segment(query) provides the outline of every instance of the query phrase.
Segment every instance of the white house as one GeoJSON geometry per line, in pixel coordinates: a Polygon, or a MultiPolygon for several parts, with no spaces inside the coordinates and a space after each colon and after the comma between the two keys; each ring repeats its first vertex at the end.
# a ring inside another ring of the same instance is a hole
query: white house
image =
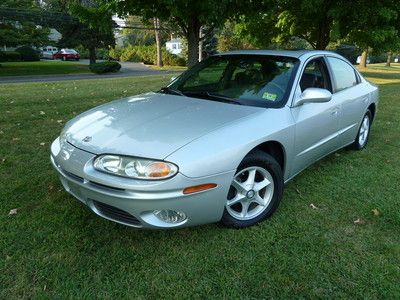
{"type": "Polygon", "coordinates": [[[171,40],[166,42],[166,48],[169,52],[177,55],[181,53],[182,51],[182,43],[181,39],[171,39],[171,40]]]}

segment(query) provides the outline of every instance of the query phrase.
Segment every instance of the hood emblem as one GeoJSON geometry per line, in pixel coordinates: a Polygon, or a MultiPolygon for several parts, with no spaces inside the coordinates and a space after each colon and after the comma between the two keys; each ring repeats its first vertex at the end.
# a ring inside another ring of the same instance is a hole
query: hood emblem
{"type": "Polygon", "coordinates": [[[91,136],[87,136],[81,141],[85,142],[89,142],[93,139],[92,138],[91,136]]]}

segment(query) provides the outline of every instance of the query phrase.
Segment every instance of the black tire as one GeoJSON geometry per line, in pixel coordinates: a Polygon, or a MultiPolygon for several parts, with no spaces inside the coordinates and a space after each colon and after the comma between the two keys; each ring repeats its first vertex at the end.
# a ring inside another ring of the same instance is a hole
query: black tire
{"type": "MultiPolygon", "coordinates": [[[[272,198],[269,203],[260,214],[251,219],[245,220],[237,219],[228,212],[227,207],[225,207],[221,222],[225,226],[233,228],[245,228],[256,224],[271,216],[275,211],[277,209],[282,198],[284,185],[282,168],[275,159],[270,155],[261,151],[257,150],[247,155],[240,164],[234,178],[240,174],[240,171],[253,167],[259,167],[265,169],[272,176],[273,182],[273,191],[272,198]]],[[[228,193],[227,198],[228,200],[229,195],[228,193]]],[[[231,193],[232,186],[230,190],[231,193]]]]}
{"type": "Polygon", "coordinates": [[[352,145],[351,146],[352,149],[356,150],[360,150],[364,149],[367,145],[369,138],[371,125],[372,119],[372,115],[370,111],[368,110],[363,117],[356,137],[352,145]],[[363,129],[363,125],[365,118],[368,118],[368,129],[366,137],[364,140],[359,137],[363,134],[363,130],[366,128],[363,129]]]}
{"type": "Polygon", "coordinates": [[[77,61],[79,61],[79,58],[74,59],[77,61]]]}

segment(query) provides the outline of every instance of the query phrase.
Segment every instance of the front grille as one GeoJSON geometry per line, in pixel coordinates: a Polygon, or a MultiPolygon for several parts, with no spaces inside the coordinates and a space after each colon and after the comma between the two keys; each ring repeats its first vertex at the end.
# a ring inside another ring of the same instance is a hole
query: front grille
{"type": "Polygon", "coordinates": [[[92,200],[94,205],[99,212],[104,216],[113,220],[136,226],[140,226],[141,224],[139,220],[127,212],[113,206],[100,202],[93,200],[92,200]]]}

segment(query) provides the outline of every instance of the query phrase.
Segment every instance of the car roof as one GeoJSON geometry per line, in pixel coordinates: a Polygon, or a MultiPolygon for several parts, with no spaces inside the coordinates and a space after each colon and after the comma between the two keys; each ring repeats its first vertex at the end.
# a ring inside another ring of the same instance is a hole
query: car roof
{"type": "Polygon", "coordinates": [[[264,55],[283,56],[296,58],[300,59],[301,58],[307,58],[316,55],[327,55],[327,54],[339,57],[341,57],[341,56],[334,52],[329,51],[317,50],[233,50],[235,51],[230,51],[222,53],[216,54],[217,55],[264,55]]]}

